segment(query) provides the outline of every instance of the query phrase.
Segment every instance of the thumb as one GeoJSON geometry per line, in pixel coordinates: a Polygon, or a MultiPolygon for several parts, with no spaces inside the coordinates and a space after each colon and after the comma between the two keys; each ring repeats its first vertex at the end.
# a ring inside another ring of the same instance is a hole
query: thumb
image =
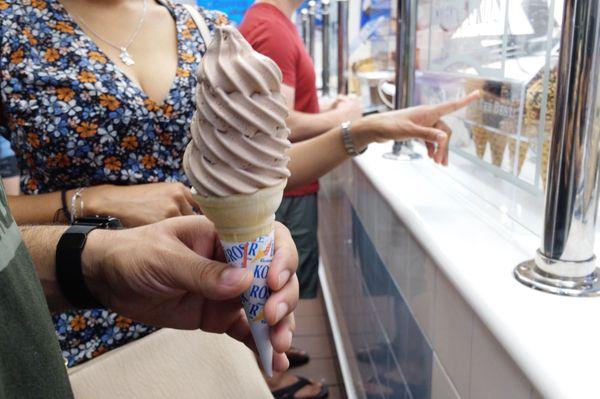
{"type": "Polygon", "coordinates": [[[427,127],[416,124],[415,123],[412,127],[411,135],[416,139],[420,139],[426,142],[442,145],[448,138],[448,134],[442,130],[432,127],[427,127]]]}
{"type": "Polygon", "coordinates": [[[171,263],[172,267],[168,267],[168,277],[173,288],[185,290],[192,294],[199,295],[212,300],[226,300],[235,298],[239,296],[249,288],[253,280],[253,277],[249,270],[235,267],[230,265],[203,257],[183,245],[175,259],[171,263]]]}

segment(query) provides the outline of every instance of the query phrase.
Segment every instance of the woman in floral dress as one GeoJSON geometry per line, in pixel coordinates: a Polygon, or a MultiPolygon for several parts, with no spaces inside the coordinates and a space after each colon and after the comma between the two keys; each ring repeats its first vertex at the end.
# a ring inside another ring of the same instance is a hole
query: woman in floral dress
{"type": "MultiPolygon", "coordinates": [[[[184,149],[189,140],[188,127],[194,110],[195,72],[206,45],[190,13],[184,7],[153,1],[95,2],[102,9],[93,10],[96,17],[89,21],[83,17],[83,7],[94,7],[93,2],[46,0],[14,1],[0,0],[1,36],[2,44],[0,48],[2,111],[0,133],[10,139],[20,164],[22,193],[30,195],[9,198],[18,223],[66,222],[59,193],[64,189],[68,207],[75,190],[82,188],[83,207],[86,214],[102,214],[120,217],[126,226],[146,224],[166,217],[192,213],[195,203],[191,197],[181,163],[184,149]],[[136,64],[128,66],[105,40],[118,42],[119,34],[96,37],[97,27],[115,18],[115,31],[130,32],[142,16],[144,20],[138,35],[128,49],[136,64]],[[166,50],[173,55],[171,62],[161,59],[166,50]]],[[[92,309],[53,315],[64,358],[72,366],[152,332],[154,328],[129,320],[106,309],[92,309]]],[[[210,31],[218,23],[227,22],[222,14],[200,10],[210,31]]]]}

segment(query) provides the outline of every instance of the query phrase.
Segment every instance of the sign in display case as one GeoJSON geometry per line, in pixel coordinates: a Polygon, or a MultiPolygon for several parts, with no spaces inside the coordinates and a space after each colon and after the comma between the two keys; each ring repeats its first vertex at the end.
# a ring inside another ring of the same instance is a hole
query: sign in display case
{"type": "Polygon", "coordinates": [[[455,134],[452,141],[452,149],[458,154],[524,188],[541,193],[546,182],[548,158],[553,118],[562,2],[551,0],[423,0],[418,2],[415,103],[435,103],[477,90],[481,91],[483,98],[450,120],[455,134]]]}

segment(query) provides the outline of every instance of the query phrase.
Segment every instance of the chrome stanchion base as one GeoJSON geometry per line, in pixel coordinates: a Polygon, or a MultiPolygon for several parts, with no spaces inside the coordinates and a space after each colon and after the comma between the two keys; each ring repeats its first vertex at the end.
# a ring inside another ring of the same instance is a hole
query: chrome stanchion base
{"type": "Polygon", "coordinates": [[[539,268],[534,260],[529,260],[518,265],[514,270],[514,275],[517,280],[528,287],[552,294],[564,296],[583,297],[589,297],[600,296],[600,269],[597,268],[587,276],[583,277],[578,277],[566,278],[547,273],[539,268]]]}
{"type": "Polygon", "coordinates": [[[399,161],[409,161],[421,159],[422,155],[416,152],[413,147],[412,142],[409,141],[405,142],[395,142],[393,147],[392,152],[383,154],[383,158],[387,159],[399,161]]]}

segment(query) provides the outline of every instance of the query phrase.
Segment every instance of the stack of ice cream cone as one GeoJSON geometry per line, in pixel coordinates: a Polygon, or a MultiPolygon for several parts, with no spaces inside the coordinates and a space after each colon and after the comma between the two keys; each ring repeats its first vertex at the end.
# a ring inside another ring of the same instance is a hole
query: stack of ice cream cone
{"type": "MultiPolygon", "coordinates": [[[[518,156],[517,173],[520,174],[526,157],[527,152],[532,143],[539,143],[538,138],[541,120],[544,95],[544,75],[542,70],[535,77],[527,89],[526,94],[526,101],[523,126],[523,134],[524,140],[516,141],[509,143],[509,148],[512,158],[516,156],[518,150],[518,156]]],[[[557,70],[555,67],[550,73],[548,84],[548,95],[546,101],[546,108],[544,128],[544,133],[541,139],[541,149],[540,153],[541,161],[541,179],[544,186],[547,180],[548,164],[553,124],[556,95],[557,70]]]]}
{"type": "Polygon", "coordinates": [[[484,86],[484,93],[483,97],[487,106],[483,115],[483,125],[495,129],[496,131],[485,129],[491,151],[492,159],[492,164],[500,168],[503,161],[508,137],[500,132],[502,121],[507,117],[496,110],[496,104],[503,104],[503,94],[506,95],[507,89],[505,84],[498,82],[489,81],[484,86]]]}
{"type": "MultiPolygon", "coordinates": [[[[481,100],[479,100],[468,106],[466,110],[465,116],[470,125],[471,134],[475,147],[476,155],[481,159],[483,159],[485,155],[488,139],[486,131],[481,125],[483,122],[483,113],[481,107],[481,100]]],[[[465,87],[467,94],[477,90],[481,90],[483,87],[482,80],[473,78],[469,78],[466,82],[465,87]]]]}

